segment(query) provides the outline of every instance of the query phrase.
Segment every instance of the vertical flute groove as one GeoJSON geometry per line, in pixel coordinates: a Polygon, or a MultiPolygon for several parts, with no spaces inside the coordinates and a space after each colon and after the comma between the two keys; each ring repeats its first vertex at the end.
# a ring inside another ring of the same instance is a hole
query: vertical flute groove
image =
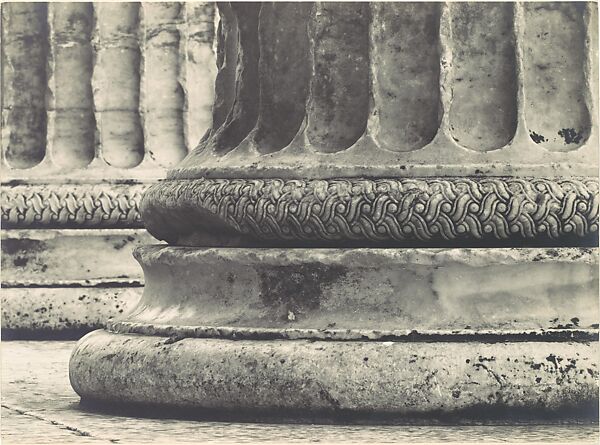
{"type": "Polygon", "coordinates": [[[524,18],[525,22],[523,39],[524,55],[524,77],[526,104],[525,112],[529,134],[534,142],[551,151],[571,151],[583,145],[589,136],[591,128],[590,111],[586,105],[586,96],[591,94],[585,79],[586,41],[584,18],[585,4],[572,2],[523,3],[524,18]]]}
{"type": "Polygon", "coordinates": [[[215,34],[215,4],[208,2],[184,2],[183,6],[185,15],[183,44],[184,52],[184,62],[182,80],[185,92],[184,112],[183,112],[185,144],[188,151],[197,145],[201,138],[212,125],[212,105],[214,98],[214,89],[216,65],[213,46],[215,34]]]}
{"type": "Polygon", "coordinates": [[[144,143],[140,115],[140,47],[138,33],[140,18],[140,6],[136,3],[93,3],[96,15],[96,29],[94,35],[94,47],[96,51],[96,59],[93,76],[94,101],[99,134],[101,156],[107,164],[120,168],[131,168],[136,166],[142,161],[144,154],[144,143]]]}
{"type": "Polygon", "coordinates": [[[235,77],[235,96],[230,110],[223,124],[215,133],[216,148],[219,153],[224,154],[237,147],[242,140],[247,137],[256,124],[258,115],[259,93],[258,66],[259,54],[258,31],[258,23],[261,4],[253,2],[230,3],[231,10],[237,24],[238,34],[238,53],[235,77]]]}
{"type": "Polygon", "coordinates": [[[311,81],[308,109],[307,135],[310,142],[318,151],[331,153],[347,149],[357,141],[365,132],[369,113],[370,80],[369,75],[369,37],[370,13],[368,3],[335,3],[324,2],[316,4],[314,18],[311,22],[311,37],[313,61],[313,75],[311,81]]]}
{"type": "Polygon", "coordinates": [[[95,158],[95,120],[93,112],[93,98],[91,81],[93,66],[93,53],[91,41],[93,22],[93,8],[91,3],[49,3],[50,56],[48,83],[49,88],[48,127],[48,150],[54,164],[61,167],[78,168],[85,167],[95,158]]]}
{"type": "Polygon", "coordinates": [[[452,48],[453,54],[453,76],[452,80],[453,98],[450,110],[450,130],[453,138],[462,146],[479,151],[485,151],[502,148],[510,142],[515,135],[517,123],[516,57],[513,26],[514,22],[513,5],[509,3],[465,3],[451,3],[452,48]]]}
{"type": "Polygon", "coordinates": [[[301,127],[306,111],[305,105],[307,99],[310,70],[307,23],[312,4],[308,3],[274,3],[263,3],[260,14],[259,31],[260,58],[259,63],[260,100],[259,113],[255,138],[258,151],[262,153],[271,153],[281,149],[290,143],[301,127]],[[285,33],[280,32],[285,26],[285,33]]]}
{"type": "Polygon", "coordinates": [[[452,65],[453,67],[451,44],[452,39],[451,12],[448,2],[445,2],[440,5],[440,17],[438,47],[439,51],[439,73],[440,71],[438,91],[440,99],[439,104],[440,126],[439,130],[447,137],[451,137],[450,130],[450,109],[453,95],[452,84],[452,65]]]}
{"type": "Polygon", "coordinates": [[[522,134],[527,131],[527,127],[525,115],[525,102],[524,79],[523,50],[523,35],[524,29],[523,7],[521,2],[514,2],[514,22],[513,31],[515,43],[517,90],[517,133],[522,134]]]}
{"type": "Polygon", "coordinates": [[[420,148],[429,143],[435,137],[439,124],[439,79],[440,75],[439,58],[439,37],[440,5],[436,3],[392,3],[376,2],[371,4],[372,12],[371,41],[371,64],[376,67],[372,70],[374,78],[372,83],[374,103],[377,122],[370,130],[378,144],[387,149],[398,151],[409,151],[420,148]]]}
{"type": "Polygon", "coordinates": [[[47,3],[3,3],[2,8],[2,101],[2,142],[4,159],[10,167],[18,169],[30,168],[40,163],[46,154],[47,121],[46,106],[48,39],[47,16],[47,3]]]}
{"type": "MultiPolygon", "coordinates": [[[[584,47],[585,51],[584,60],[584,80],[585,84],[584,91],[584,102],[589,116],[597,116],[598,86],[598,2],[587,2],[583,17],[585,40],[584,47]]],[[[595,130],[592,127],[593,121],[590,117],[590,133],[595,130]]],[[[596,120],[596,132],[598,124],[596,120]]]]}
{"type": "Polygon", "coordinates": [[[182,159],[186,152],[183,127],[184,89],[180,80],[180,74],[183,67],[185,54],[180,51],[181,34],[180,28],[184,6],[181,2],[158,2],[154,3],[142,3],[143,15],[143,35],[142,44],[144,48],[143,70],[145,77],[144,83],[145,93],[142,97],[142,108],[144,116],[144,130],[147,154],[160,165],[166,167],[172,166],[182,159]]]}
{"type": "Polygon", "coordinates": [[[229,3],[221,3],[218,8],[220,17],[217,33],[218,42],[217,47],[217,75],[215,81],[215,98],[213,106],[213,122],[212,126],[215,131],[223,125],[232,108],[235,95],[235,79],[238,60],[238,45],[239,39],[236,18],[229,3]]]}

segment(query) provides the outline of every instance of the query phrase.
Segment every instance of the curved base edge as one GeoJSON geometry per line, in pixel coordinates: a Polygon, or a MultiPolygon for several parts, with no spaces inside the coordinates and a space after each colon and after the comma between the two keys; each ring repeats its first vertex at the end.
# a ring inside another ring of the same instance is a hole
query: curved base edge
{"type": "Polygon", "coordinates": [[[71,384],[84,401],[116,406],[139,405],[170,407],[175,409],[206,410],[222,413],[263,413],[278,416],[309,414],[361,416],[381,416],[381,420],[454,416],[478,417],[517,416],[580,418],[598,419],[598,343],[556,343],[534,342],[499,343],[459,342],[380,342],[376,341],[236,340],[195,338],[173,338],[111,333],[99,329],[82,338],[71,356],[69,373],[71,384]]]}

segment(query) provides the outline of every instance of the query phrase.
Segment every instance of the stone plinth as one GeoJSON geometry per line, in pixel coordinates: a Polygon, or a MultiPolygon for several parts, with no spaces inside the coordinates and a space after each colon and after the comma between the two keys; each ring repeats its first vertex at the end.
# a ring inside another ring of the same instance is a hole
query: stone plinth
{"type": "Polygon", "coordinates": [[[140,247],[135,253],[147,279],[143,297],[133,312],[83,339],[71,356],[71,385],[87,401],[154,404],[202,409],[391,415],[395,419],[443,414],[482,416],[508,408],[539,415],[591,408],[598,400],[598,249],[598,125],[593,116],[597,107],[597,9],[595,4],[549,3],[446,4],[434,3],[363,3],[220,4],[219,47],[213,125],[194,150],[159,183],[146,190],[139,209],[149,232],[171,245],[140,247]]]}

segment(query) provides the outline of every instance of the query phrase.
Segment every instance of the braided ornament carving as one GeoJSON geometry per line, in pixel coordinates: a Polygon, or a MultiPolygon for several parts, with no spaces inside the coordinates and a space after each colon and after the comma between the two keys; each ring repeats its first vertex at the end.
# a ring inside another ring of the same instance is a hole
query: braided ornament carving
{"type": "Polygon", "coordinates": [[[144,196],[141,209],[149,231],[160,234],[171,233],[185,225],[193,229],[207,224],[200,219],[209,212],[225,225],[242,234],[248,234],[262,240],[367,240],[376,242],[415,240],[419,241],[493,238],[501,240],[514,237],[533,238],[542,235],[555,239],[565,235],[585,236],[598,230],[598,181],[594,179],[538,179],[493,177],[489,178],[454,178],[295,180],[208,179],[168,181],[152,186],[144,196]]]}
{"type": "Polygon", "coordinates": [[[2,223],[5,228],[51,227],[60,228],[64,227],[109,228],[138,228],[143,226],[138,208],[139,203],[146,186],[136,185],[62,185],[23,185],[11,187],[3,187],[1,195],[2,209],[2,223]]]}

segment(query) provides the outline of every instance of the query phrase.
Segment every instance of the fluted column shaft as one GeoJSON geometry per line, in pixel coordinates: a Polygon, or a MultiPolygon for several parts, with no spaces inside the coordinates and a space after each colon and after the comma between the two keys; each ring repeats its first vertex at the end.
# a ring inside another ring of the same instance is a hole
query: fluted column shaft
{"type": "Polygon", "coordinates": [[[272,178],[277,170],[301,177],[354,176],[360,174],[371,176],[418,175],[509,174],[518,171],[547,176],[562,174],[593,175],[591,165],[598,162],[598,124],[592,117],[597,106],[596,82],[597,72],[597,9],[594,3],[497,3],[493,4],[441,3],[401,3],[341,5],[333,2],[302,5],[268,3],[221,6],[220,51],[224,61],[219,68],[212,132],[189,157],[169,174],[173,178],[192,178],[210,174],[222,177],[241,177],[247,164],[255,165],[253,176],[272,178]],[[328,171],[323,164],[335,164],[328,171]]]}
{"type": "Polygon", "coordinates": [[[3,86],[3,144],[2,156],[7,175],[19,179],[60,177],[66,173],[73,177],[89,178],[90,174],[102,178],[137,176],[137,169],[158,177],[166,167],[175,165],[196,145],[212,121],[210,110],[213,102],[214,62],[213,51],[214,5],[207,3],[171,3],[70,4],[62,3],[7,3],[2,6],[3,86]]]}

